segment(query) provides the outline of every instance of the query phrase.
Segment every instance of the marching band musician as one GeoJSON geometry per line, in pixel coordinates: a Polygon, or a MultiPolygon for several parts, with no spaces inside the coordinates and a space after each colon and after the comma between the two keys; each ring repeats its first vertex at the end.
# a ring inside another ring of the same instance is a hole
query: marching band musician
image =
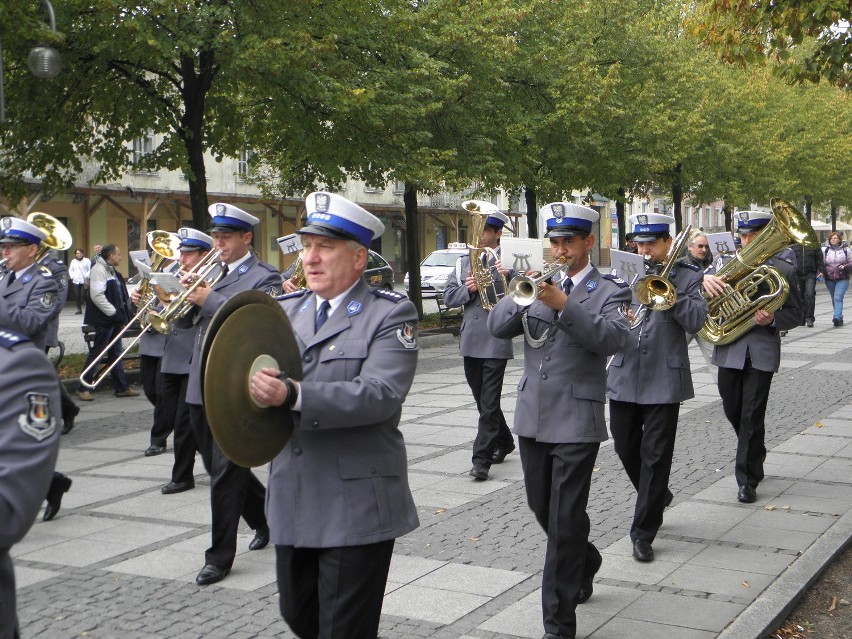
{"type": "MultiPolygon", "coordinates": [[[[166,337],[166,345],[161,363],[162,397],[173,432],[174,459],[170,482],[161,488],[161,494],[176,494],[195,488],[194,469],[196,451],[200,449],[191,426],[186,396],[191,360],[199,326],[194,313],[171,324],[171,331],[166,337]]],[[[183,227],[178,230],[180,240],[178,261],[182,272],[186,272],[196,266],[212,249],[213,239],[208,235],[195,229],[183,227]]]]}
{"type": "Polygon", "coordinates": [[[629,323],[619,310],[630,301],[629,285],[613,275],[603,275],[589,262],[589,252],[596,241],[591,229],[599,216],[593,209],[567,202],[553,202],[540,209],[554,257],[564,259],[568,277],[559,284],[541,282],[537,300],[524,310],[508,294],[489,313],[488,325],[493,335],[506,339],[525,334],[524,374],[519,382],[514,431],[518,438],[528,503],[548,538],[542,582],[542,603],[545,639],[574,638],[576,631],[576,606],[592,596],[593,578],[602,563],[600,552],[588,541],[590,524],[586,510],[594,464],[601,442],[608,439],[604,413],[606,385],[606,358],[623,348],[628,338],[629,323]]]}
{"type": "MultiPolygon", "coordinates": [[[[735,475],[738,486],[738,502],[751,503],[757,500],[756,488],[764,476],[763,463],[766,455],[765,440],[765,415],[773,374],[779,370],[781,345],[779,332],[789,330],[801,324],[803,313],[796,273],[796,265],[789,259],[790,249],[785,249],[766,261],[767,265],[776,268],[789,282],[789,293],[782,307],[773,313],[760,308],[754,312],[754,327],[733,342],[714,346],[713,363],[719,367],[718,384],[725,414],[738,437],[735,464],[735,475]]],[[[756,211],[741,211],[736,214],[738,232],[743,249],[756,239],[774,217],[772,213],[756,211]]],[[[725,288],[725,280],[709,273],[704,275],[704,288],[707,294],[714,297],[722,294],[725,288]]],[[[715,262],[712,271],[716,272],[734,256],[722,255],[715,262]]]]}
{"type": "MultiPolygon", "coordinates": [[[[663,519],[663,511],[673,498],[668,486],[676,435],[680,403],[694,396],[687,346],[686,334],[695,333],[703,327],[707,314],[707,304],[701,293],[702,269],[682,257],[669,273],[669,280],[676,290],[676,301],[669,310],[641,309],[635,297],[627,318],[632,319],[640,312],[627,343],[611,360],[607,377],[611,430],[615,450],[638,494],[630,533],[635,560],[646,562],[654,559],[652,544],[663,519]]],[[[639,254],[650,258],[652,273],[659,272],[673,242],[669,228],[676,220],[667,214],[630,215],[639,254]]]]}
{"type": "Polygon", "coordinates": [[[10,555],[11,548],[25,536],[32,524],[50,483],[58,454],[59,440],[58,423],[60,419],[59,381],[55,369],[42,351],[26,336],[5,327],[5,315],[0,321],[0,378],[3,382],[0,392],[0,517],[0,631],[2,639],[17,639],[19,635],[16,606],[14,569],[10,555]]]}
{"type": "Polygon", "coordinates": [[[214,441],[202,407],[200,376],[200,363],[203,338],[213,316],[226,300],[239,292],[256,289],[278,295],[281,289],[280,275],[274,267],[258,259],[251,250],[254,226],[259,223],[259,219],[230,204],[216,202],[207,209],[212,219],[211,232],[215,249],[220,250],[224,274],[213,286],[201,285],[188,295],[188,301],[198,307],[199,324],[191,362],[186,395],[193,432],[207,470],[211,478],[212,544],[205,554],[205,565],[196,577],[198,586],[220,582],[230,572],[235,556],[240,515],[256,533],[249,547],[252,551],[261,549],[269,543],[269,532],[264,511],[265,488],[250,469],[238,466],[229,460],[214,441]]]}
{"type": "Polygon", "coordinates": [[[2,248],[2,256],[6,261],[7,273],[0,282],[0,324],[25,335],[31,339],[39,349],[44,350],[50,323],[56,313],[58,286],[49,269],[36,264],[35,259],[39,246],[48,235],[37,226],[16,217],[0,217],[0,244],[2,248]]]}
{"type": "Polygon", "coordinates": [[[402,293],[372,288],[363,280],[370,242],[383,233],[383,223],[358,205],[336,194],[315,191],[306,199],[307,225],[300,229],[308,289],[282,297],[281,305],[289,317],[301,355],[304,380],[280,379],[278,369],[264,368],[252,377],[251,395],[259,402],[292,408],[296,427],[290,440],[271,464],[267,510],[276,556],[281,614],[298,638],[376,639],[383,600],[395,539],[420,525],[408,483],[406,448],[399,426],[402,406],[414,378],[417,361],[417,314],[414,306],[402,293]]]}
{"type": "MultiPolygon", "coordinates": [[[[475,277],[471,270],[470,256],[461,256],[444,289],[444,303],[448,308],[463,307],[464,313],[460,329],[459,351],[463,359],[465,377],[476,402],[479,415],[476,437],[473,444],[471,476],[478,480],[488,480],[490,465],[502,463],[507,455],[515,449],[514,441],[500,405],[504,375],[508,360],[513,358],[513,348],[511,339],[498,338],[491,335],[487,325],[488,311],[483,306],[475,277]]],[[[473,239],[479,242],[479,246],[493,250],[499,257],[500,241],[504,226],[510,221],[504,212],[496,210],[487,214],[481,237],[473,239]]],[[[489,267],[499,271],[510,280],[513,272],[502,268],[502,264],[493,264],[487,252],[482,257],[489,261],[489,267]]]]}

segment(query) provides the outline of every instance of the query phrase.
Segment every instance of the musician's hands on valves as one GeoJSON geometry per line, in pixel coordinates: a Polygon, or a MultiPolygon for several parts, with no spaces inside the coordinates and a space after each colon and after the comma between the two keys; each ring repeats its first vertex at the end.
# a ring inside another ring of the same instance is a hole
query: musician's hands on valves
{"type": "Polygon", "coordinates": [[[142,296],[138,287],[130,294],[130,300],[134,306],[138,307],[142,296]]]}
{"type": "Polygon", "coordinates": [[[298,291],[300,289],[295,282],[294,278],[289,278],[291,279],[286,279],[282,281],[282,288],[284,293],[289,294],[298,291]]]}
{"type": "MultiPolygon", "coordinates": [[[[205,281],[199,285],[187,296],[187,300],[191,303],[199,307],[203,306],[212,290],[205,281]]],[[[196,275],[191,274],[181,278],[181,283],[188,288],[195,282],[196,275]]]]}
{"type": "Polygon", "coordinates": [[[568,299],[568,295],[563,290],[560,285],[545,281],[538,284],[538,295],[537,299],[548,307],[558,312],[563,310],[568,299]]]}

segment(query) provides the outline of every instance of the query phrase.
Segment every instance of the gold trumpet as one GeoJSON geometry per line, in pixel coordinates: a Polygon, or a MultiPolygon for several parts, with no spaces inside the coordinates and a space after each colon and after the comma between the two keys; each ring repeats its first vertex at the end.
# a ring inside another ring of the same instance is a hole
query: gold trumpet
{"type": "Polygon", "coordinates": [[[155,287],[150,284],[150,278],[163,267],[166,260],[174,259],[179,251],[180,237],[173,233],[162,231],[152,231],[147,234],[147,242],[156,256],[152,262],[152,270],[145,277],[140,285],[139,290],[141,296],[138,311],[92,362],[81,374],[79,379],[82,386],[92,389],[96,388],[107,376],[112,370],[140,340],[149,327],[146,321],[146,315],[155,302],[160,301],[167,304],[169,299],[162,299],[158,297],[155,287]],[[92,382],[88,382],[83,378],[99,364],[104,355],[117,343],[122,340],[125,334],[139,321],[140,332],[113,362],[99,371],[92,382]]]}
{"type": "Polygon", "coordinates": [[[509,282],[506,293],[516,304],[523,307],[531,305],[538,298],[539,292],[538,288],[541,283],[549,281],[555,276],[566,269],[565,257],[560,257],[554,262],[545,266],[545,271],[539,276],[535,278],[522,274],[515,277],[509,282]]]}
{"type": "Polygon", "coordinates": [[[27,216],[26,221],[42,230],[47,234],[47,238],[41,242],[35,256],[36,263],[50,250],[65,251],[73,244],[73,239],[67,228],[57,219],[47,214],[39,212],[33,212],[27,216]]]}
{"type": "Polygon", "coordinates": [[[219,261],[222,251],[218,250],[209,253],[192,268],[185,276],[190,276],[191,283],[184,292],[171,300],[162,312],[150,312],[147,317],[149,326],[163,334],[171,333],[171,325],[176,321],[186,316],[194,306],[188,299],[191,293],[202,286],[214,286],[223,275],[224,269],[219,261]]]}

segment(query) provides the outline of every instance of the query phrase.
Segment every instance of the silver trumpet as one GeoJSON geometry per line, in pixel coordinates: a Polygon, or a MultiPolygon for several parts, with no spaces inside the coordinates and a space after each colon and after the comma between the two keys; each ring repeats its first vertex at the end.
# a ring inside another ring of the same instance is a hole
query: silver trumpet
{"type": "Polygon", "coordinates": [[[564,258],[559,258],[557,261],[547,266],[546,270],[542,274],[535,278],[522,274],[515,277],[508,284],[506,295],[510,297],[516,304],[523,307],[531,305],[538,297],[539,293],[538,287],[542,283],[550,280],[559,274],[564,272],[567,267],[564,258]]]}

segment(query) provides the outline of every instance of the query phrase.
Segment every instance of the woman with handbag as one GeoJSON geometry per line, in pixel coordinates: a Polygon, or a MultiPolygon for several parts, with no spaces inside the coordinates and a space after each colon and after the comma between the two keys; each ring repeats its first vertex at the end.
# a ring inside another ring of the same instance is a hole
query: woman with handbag
{"type": "Polygon", "coordinates": [[[835,327],[843,326],[843,302],[849,283],[850,259],[852,252],[837,231],[833,231],[828,238],[828,244],[824,249],[825,275],[825,283],[832,297],[833,307],[833,323],[835,327]]]}

